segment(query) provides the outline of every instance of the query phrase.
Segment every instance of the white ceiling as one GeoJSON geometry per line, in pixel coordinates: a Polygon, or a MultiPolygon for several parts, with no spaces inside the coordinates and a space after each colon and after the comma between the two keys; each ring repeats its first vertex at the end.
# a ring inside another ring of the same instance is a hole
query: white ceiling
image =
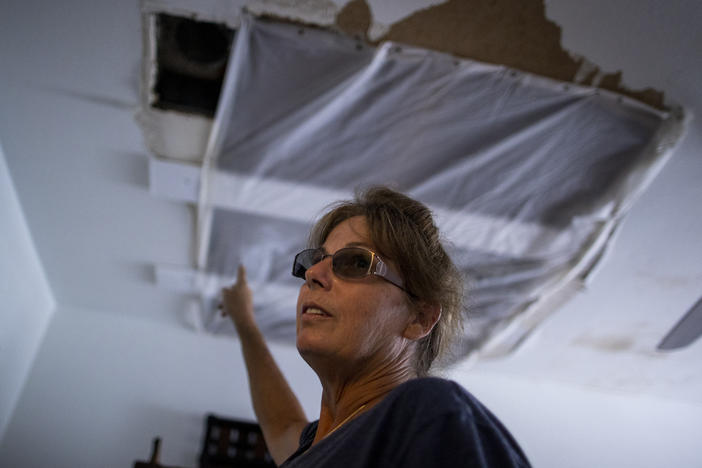
{"type": "MultiPolygon", "coordinates": [[[[149,196],[147,181],[147,152],[133,115],[138,105],[141,52],[140,12],[136,2],[22,2],[3,2],[0,35],[0,140],[37,248],[58,303],[106,314],[129,315],[160,323],[185,326],[183,297],[155,286],[153,264],[191,265],[192,260],[193,213],[189,207],[149,196]]],[[[664,354],[653,351],[659,340],[702,293],[702,156],[702,122],[694,120],[679,150],[631,211],[620,230],[614,249],[588,288],[548,320],[517,354],[505,360],[477,363],[482,370],[621,391],[643,393],[702,403],[701,340],[681,351],[664,354]]],[[[627,86],[657,88],[695,113],[702,112],[702,73],[701,34],[702,3],[657,0],[563,0],[547,2],[547,15],[562,27],[564,46],[600,65],[606,72],[621,69],[627,86]]],[[[369,1],[379,21],[388,23],[409,11],[408,3],[369,1]]]]}

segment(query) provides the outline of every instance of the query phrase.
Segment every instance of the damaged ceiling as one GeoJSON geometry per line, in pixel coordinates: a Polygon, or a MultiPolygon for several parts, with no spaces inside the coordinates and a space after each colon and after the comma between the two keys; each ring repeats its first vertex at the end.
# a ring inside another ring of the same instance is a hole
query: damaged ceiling
{"type": "MultiPolygon", "coordinates": [[[[203,275],[215,275],[224,286],[242,261],[258,283],[289,292],[273,301],[268,293],[256,296],[264,333],[294,343],[295,325],[294,307],[298,282],[289,276],[289,259],[304,246],[305,234],[325,203],[350,197],[355,189],[374,184],[389,184],[427,203],[434,211],[455,258],[470,285],[470,313],[460,357],[479,349],[499,331],[531,318],[508,338],[512,342],[494,355],[508,352],[537,325],[543,302],[585,278],[601,256],[614,229],[643,185],[659,170],[682,132],[682,116],[659,112],[590,88],[569,86],[506,69],[390,42],[375,49],[334,33],[243,16],[205,159],[198,200],[199,260],[203,275]]],[[[218,300],[218,288],[202,286],[205,328],[212,331],[232,330],[229,321],[220,318],[211,302],[218,300]]],[[[163,164],[151,166],[157,177],[163,164]]]]}
{"type": "MultiPolygon", "coordinates": [[[[190,291],[201,296],[201,311],[191,318],[197,329],[234,334],[231,324],[217,315],[218,289],[230,282],[238,263],[244,263],[258,286],[257,309],[260,323],[267,336],[294,343],[296,282],[289,276],[288,260],[304,246],[305,234],[326,203],[351,197],[353,191],[373,183],[391,185],[431,205],[470,288],[468,327],[456,352],[460,358],[480,350],[483,356],[498,356],[513,351],[552,310],[551,298],[568,296],[600,260],[615,229],[631,203],[662,166],[685,128],[682,109],[662,113],[639,102],[662,108],[662,93],[649,89],[638,93],[621,88],[614,74],[605,75],[584,58],[574,58],[560,45],[560,28],[547,18],[541,2],[448,2],[419,11],[389,26],[378,40],[368,37],[373,23],[369,6],[363,1],[351,1],[340,10],[332,27],[308,26],[299,21],[246,14],[227,19],[237,25],[229,65],[200,175],[188,168],[152,162],[152,193],[197,204],[197,269],[176,271],[157,265],[158,279],[166,287],[190,282],[190,291]],[[636,97],[636,102],[601,90],[594,84],[636,97]],[[194,190],[178,194],[184,178],[194,190]]],[[[222,79],[225,50],[219,43],[233,31],[224,24],[168,15],[156,12],[144,18],[155,57],[145,61],[150,108],[164,108],[163,82],[180,86],[164,68],[200,48],[207,50],[203,37],[213,40],[210,62],[218,66],[217,83],[222,79]],[[175,41],[169,54],[162,53],[170,37],[190,30],[192,45],[175,41]]],[[[181,74],[202,81],[202,73],[180,66],[181,74]]],[[[188,84],[180,92],[188,99],[198,95],[188,84]]],[[[174,101],[167,109],[183,112],[183,103],[174,101]]],[[[211,82],[201,85],[209,97],[211,82]]]]}
{"type": "MultiPolygon", "coordinates": [[[[627,96],[660,111],[660,127],[650,129],[639,147],[639,164],[623,165],[620,156],[617,166],[638,175],[603,176],[591,173],[597,187],[590,195],[590,207],[615,202],[616,209],[607,213],[585,243],[570,258],[561,259],[561,267],[535,280],[533,274],[542,262],[527,254],[519,263],[479,260],[474,253],[454,251],[455,256],[466,261],[463,268],[473,287],[468,331],[457,351],[460,357],[480,350],[482,356],[502,356],[515,350],[547,317],[578,289],[608,248],[611,237],[627,209],[660,168],[684,130],[684,115],[674,102],[664,102],[663,92],[647,87],[634,91],[621,84],[621,72],[604,72],[590,60],[562,48],[560,27],[546,17],[543,2],[447,2],[422,9],[387,25],[374,21],[369,5],[362,1],[351,1],[338,11],[332,24],[316,21],[312,33],[319,27],[339,31],[354,39],[355,54],[340,54],[346,67],[350,57],[387,44],[411,45],[450,54],[457,65],[463,58],[504,65],[513,78],[523,72],[578,85],[571,88],[565,83],[559,91],[566,94],[601,89],[616,92],[610,98],[619,105],[638,107],[634,102],[624,101],[627,96]],[[629,185],[624,192],[613,196],[613,186],[629,185]],[[524,289],[525,277],[532,277],[530,286],[524,289]],[[514,291],[522,291],[522,299],[514,299],[514,291]]],[[[234,333],[230,323],[221,320],[213,310],[218,289],[232,279],[233,266],[243,261],[254,273],[260,323],[268,336],[292,343],[295,319],[288,312],[294,303],[295,285],[285,276],[287,260],[299,246],[312,218],[321,211],[323,203],[350,196],[352,188],[369,181],[368,177],[357,179],[344,177],[343,159],[364,160],[356,154],[346,156],[340,148],[327,148],[327,154],[340,154],[326,163],[343,169],[327,174],[316,183],[306,173],[303,178],[286,176],[279,169],[296,160],[298,167],[315,167],[324,155],[310,156],[315,140],[303,151],[288,153],[278,159],[255,145],[224,145],[228,125],[242,142],[247,129],[257,128],[259,111],[265,109],[259,140],[288,148],[275,130],[267,133],[265,127],[286,127],[268,114],[276,115],[276,107],[290,105],[283,96],[302,94],[293,86],[272,82],[260,87],[261,75],[243,85],[251,104],[229,103],[235,110],[231,116],[220,110],[219,121],[210,137],[210,147],[200,181],[211,186],[237,187],[219,192],[218,198],[235,211],[224,211],[198,186],[198,236],[195,254],[200,270],[156,268],[164,285],[189,281],[189,291],[197,291],[201,299],[199,308],[190,309],[190,323],[196,328],[224,334],[234,333]],[[292,207],[308,205],[304,216],[291,219],[292,207]],[[283,91],[271,100],[266,86],[283,91]],[[235,178],[226,182],[227,163],[235,178]],[[247,196],[243,187],[256,191],[256,197],[247,196]],[[285,207],[277,206],[282,197],[291,201],[285,207]],[[305,194],[299,187],[311,186],[316,188],[305,194]],[[210,166],[221,169],[207,171],[210,166]]],[[[624,343],[628,346],[593,346],[597,349],[619,352],[633,348],[633,338],[604,336],[595,341],[576,336],[572,346],[582,346],[586,343],[624,343]]],[[[299,26],[298,34],[303,37],[313,21],[292,13],[257,11],[265,17],[299,26]]],[[[391,173],[374,181],[391,184],[429,202],[436,212],[446,200],[427,199],[415,185],[398,183],[391,173]]],[[[295,56],[293,51],[282,52],[294,37],[276,46],[276,54],[295,56]]],[[[272,74],[291,76],[290,70],[276,67],[272,74]]],[[[584,212],[572,213],[567,224],[583,217],[584,212]]],[[[587,130],[571,128],[570,133],[579,133],[586,139],[587,130]]],[[[309,106],[311,101],[302,99],[295,106],[309,106]]],[[[180,201],[195,201],[191,192],[180,201]]],[[[315,39],[297,49],[314,47],[315,39]]],[[[456,193],[455,183],[444,193],[456,193]]],[[[615,149],[608,154],[621,156],[615,149]]],[[[569,142],[571,148],[581,144],[569,142]]]]}

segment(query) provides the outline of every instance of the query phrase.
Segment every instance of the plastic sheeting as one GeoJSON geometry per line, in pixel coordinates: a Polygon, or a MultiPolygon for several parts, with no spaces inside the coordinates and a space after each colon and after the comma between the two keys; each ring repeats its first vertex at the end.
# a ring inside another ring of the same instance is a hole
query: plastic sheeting
{"type": "MultiPolygon", "coordinates": [[[[561,83],[498,66],[459,59],[432,51],[387,42],[376,49],[329,31],[258,20],[246,15],[236,38],[205,161],[199,216],[200,267],[216,277],[230,278],[242,261],[259,290],[255,292],[258,319],[266,335],[292,341],[295,331],[295,301],[300,282],[289,275],[294,254],[305,246],[307,231],[326,203],[352,196],[354,189],[374,184],[388,184],[428,204],[435,212],[453,257],[469,282],[468,319],[458,353],[462,356],[478,349],[495,354],[507,353],[529,333],[548,312],[547,301],[583,279],[602,256],[616,226],[632,200],[658,170],[683,130],[681,116],[656,111],[633,101],[596,89],[561,83]]],[[[231,324],[208,312],[205,326],[213,332],[234,333],[231,324]]]]}

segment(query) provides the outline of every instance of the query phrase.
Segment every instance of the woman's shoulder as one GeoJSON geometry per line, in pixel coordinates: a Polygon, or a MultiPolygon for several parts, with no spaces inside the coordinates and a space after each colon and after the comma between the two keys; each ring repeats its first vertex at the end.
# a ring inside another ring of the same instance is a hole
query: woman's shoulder
{"type": "Polygon", "coordinates": [[[388,397],[390,401],[394,400],[398,403],[410,403],[417,408],[424,407],[431,408],[433,413],[442,410],[470,409],[474,407],[484,409],[483,405],[469,392],[459,384],[453,381],[436,377],[423,377],[410,380],[395,388],[388,397]]]}
{"type": "Polygon", "coordinates": [[[434,377],[426,377],[411,380],[396,388],[390,397],[388,413],[393,415],[393,419],[406,421],[401,422],[424,428],[429,426],[442,427],[446,430],[453,430],[464,433],[477,431],[483,434],[493,434],[499,438],[503,437],[511,443],[513,439],[510,433],[496,416],[470,392],[458,383],[450,380],[434,377]]]}
{"type": "Polygon", "coordinates": [[[452,392],[456,391],[461,392],[467,392],[461,385],[454,381],[438,377],[431,376],[429,377],[422,377],[411,379],[398,386],[395,390],[415,392],[452,392]]]}
{"type": "MultiPolygon", "coordinates": [[[[406,456],[415,460],[423,460],[429,463],[424,457],[431,453],[436,457],[438,452],[444,453],[439,457],[448,457],[437,465],[430,464],[425,466],[451,466],[450,460],[472,460],[465,466],[485,466],[524,467],[529,465],[525,455],[510,433],[494,415],[472,394],[456,382],[440,378],[431,377],[414,379],[396,388],[390,398],[388,412],[389,419],[395,423],[395,427],[403,427],[402,432],[412,449],[407,451],[406,456]],[[482,462],[474,459],[479,453],[486,458],[482,462]],[[491,463],[482,463],[488,459],[491,463]]],[[[435,457],[432,462],[438,461],[435,457]]]]}

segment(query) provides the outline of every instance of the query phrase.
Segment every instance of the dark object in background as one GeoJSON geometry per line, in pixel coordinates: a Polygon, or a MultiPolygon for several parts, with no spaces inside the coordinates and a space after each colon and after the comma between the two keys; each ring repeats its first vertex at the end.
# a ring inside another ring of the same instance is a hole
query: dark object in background
{"type": "Polygon", "coordinates": [[[206,421],[206,429],[200,457],[200,468],[253,468],[276,467],[268,451],[259,425],[254,423],[222,418],[209,414],[206,421]]]}
{"type": "Polygon", "coordinates": [[[667,351],[679,349],[688,346],[702,335],[702,298],[700,298],[670,331],[657,347],[658,350],[667,351]]]}
{"type": "Polygon", "coordinates": [[[149,462],[135,461],[133,468],[177,468],[177,467],[161,465],[159,462],[160,448],[161,440],[158,436],[152,440],[152,452],[151,457],[149,462]]]}

